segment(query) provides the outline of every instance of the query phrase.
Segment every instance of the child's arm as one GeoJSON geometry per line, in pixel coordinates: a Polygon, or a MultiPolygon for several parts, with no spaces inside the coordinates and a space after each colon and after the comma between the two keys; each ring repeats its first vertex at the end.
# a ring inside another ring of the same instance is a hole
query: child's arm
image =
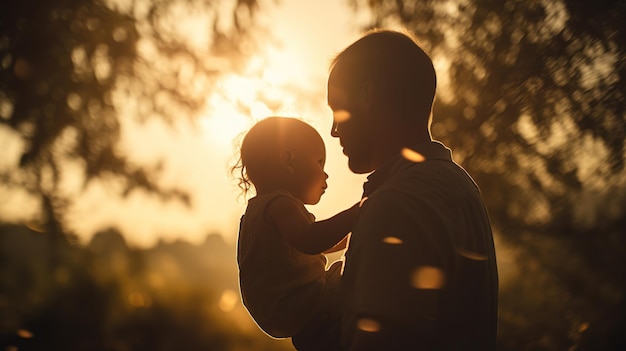
{"type": "Polygon", "coordinates": [[[346,235],[341,241],[332,247],[324,251],[323,253],[331,253],[339,251],[345,249],[347,246],[348,238],[350,238],[346,235]]]}
{"type": "Polygon", "coordinates": [[[317,254],[322,253],[333,247],[338,243],[351,231],[354,220],[359,208],[358,203],[350,208],[339,213],[325,220],[314,222],[309,218],[308,213],[302,204],[293,198],[282,196],[277,198],[268,206],[266,214],[269,220],[273,222],[279,232],[291,246],[304,253],[309,254],[317,254]]]}

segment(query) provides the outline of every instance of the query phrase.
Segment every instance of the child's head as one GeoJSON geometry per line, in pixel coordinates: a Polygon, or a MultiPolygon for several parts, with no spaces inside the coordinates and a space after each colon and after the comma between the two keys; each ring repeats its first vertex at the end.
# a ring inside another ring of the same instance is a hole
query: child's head
{"type": "Polygon", "coordinates": [[[322,139],[318,132],[310,125],[296,118],[282,117],[269,117],[256,123],[246,134],[241,144],[238,164],[232,169],[241,171],[239,178],[239,184],[246,194],[253,186],[257,194],[262,194],[278,190],[286,190],[306,204],[316,204],[327,186],[326,181],[328,175],[324,172],[325,156],[325,147],[322,139]]]}

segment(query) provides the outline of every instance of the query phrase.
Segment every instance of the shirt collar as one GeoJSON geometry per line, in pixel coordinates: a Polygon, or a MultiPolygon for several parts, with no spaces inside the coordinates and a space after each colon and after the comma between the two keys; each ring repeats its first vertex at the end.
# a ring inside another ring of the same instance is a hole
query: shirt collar
{"type": "Polygon", "coordinates": [[[408,155],[398,155],[388,160],[382,165],[367,177],[367,181],[363,184],[363,197],[366,197],[378,188],[394,175],[398,173],[417,162],[422,162],[430,160],[437,160],[452,161],[452,157],[451,150],[441,143],[437,141],[429,141],[413,145],[409,147],[408,155]],[[412,161],[410,158],[416,158],[412,161]]]}

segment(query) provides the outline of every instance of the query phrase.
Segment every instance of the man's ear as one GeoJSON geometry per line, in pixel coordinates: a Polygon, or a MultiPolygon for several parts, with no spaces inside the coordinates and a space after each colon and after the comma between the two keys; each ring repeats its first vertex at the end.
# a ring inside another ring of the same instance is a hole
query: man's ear
{"type": "Polygon", "coordinates": [[[294,162],[295,156],[292,150],[290,149],[285,149],[281,152],[280,163],[281,167],[286,170],[289,174],[294,172],[294,162]]]}

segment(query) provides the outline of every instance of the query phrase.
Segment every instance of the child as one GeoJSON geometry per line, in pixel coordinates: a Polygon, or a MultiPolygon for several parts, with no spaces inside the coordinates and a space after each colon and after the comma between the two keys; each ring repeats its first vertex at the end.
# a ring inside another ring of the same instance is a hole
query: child
{"type": "Polygon", "coordinates": [[[257,196],[250,199],[240,224],[237,255],[241,293],[244,304],[261,329],[273,337],[292,337],[292,342],[298,350],[339,350],[339,317],[336,312],[337,306],[340,263],[335,264],[325,271],[326,259],[322,253],[336,251],[343,249],[358,209],[358,204],[326,220],[315,222],[314,216],[306,210],[304,204],[317,204],[326,188],[328,175],[324,172],[325,156],[325,147],[321,137],[314,128],[299,119],[284,117],[270,117],[256,123],[248,132],[242,142],[239,161],[232,171],[240,170],[240,187],[247,193],[253,186],[257,196]]]}

